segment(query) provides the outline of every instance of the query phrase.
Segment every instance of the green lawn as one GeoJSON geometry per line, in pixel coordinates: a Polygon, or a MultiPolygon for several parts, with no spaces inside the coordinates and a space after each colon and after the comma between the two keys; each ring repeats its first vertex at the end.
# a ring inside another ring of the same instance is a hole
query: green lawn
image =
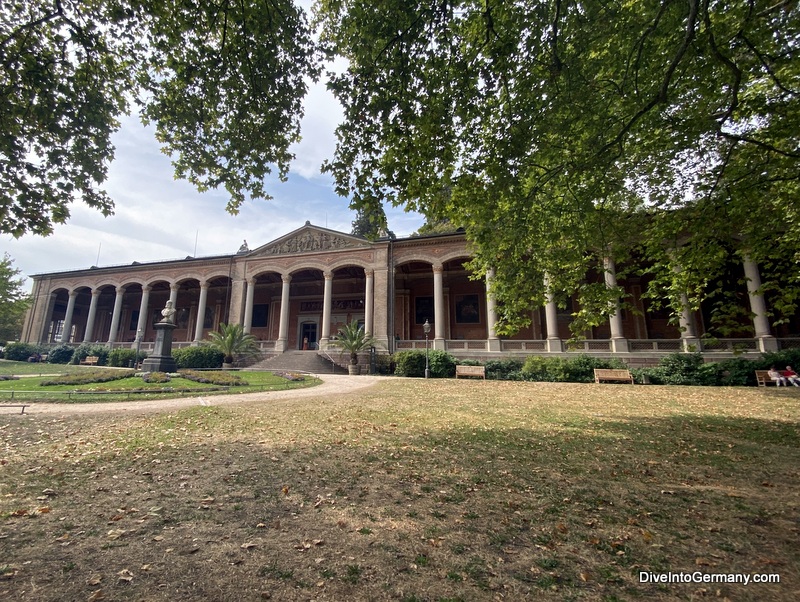
{"type": "MultiPolygon", "coordinates": [[[[247,386],[230,387],[227,391],[219,391],[219,385],[200,383],[181,378],[172,378],[168,383],[147,383],[137,376],[107,382],[83,384],[40,385],[44,381],[51,380],[58,374],[79,372],[85,374],[93,372],[107,373],[125,371],[116,368],[65,366],[52,366],[63,369],[44,376],[27,376],[14,380],[0,381],[0,402],[13,400],[30,402],[39,401],[70,403],[77,403],[163,398],[192,395],[208,395],[216,393],[244,393],[305,387],[319,384],[319,380],[310,376],[299,382],[293,382],[269,372],[235,372],[247,382],[247,386]],[[132,391],[150,391],[144,394],[132,391]],[[62,370],[66,367],[72,370],[62,370]]],[[[5,362],[12,365],[9,372],[4,373],[23,374],[18,368],[38,365],[19,362],[5,362]]],[[[45,367],[49,364],[38,364],[45,367]]]]}
{"type": "Polygon", "coordinates": [[[57,364],[20,362],[0,359],[0,375],[37,375],[73,373],[87,370],[93,367],[73,365],[69,364],[65,365],[57,364]]]}

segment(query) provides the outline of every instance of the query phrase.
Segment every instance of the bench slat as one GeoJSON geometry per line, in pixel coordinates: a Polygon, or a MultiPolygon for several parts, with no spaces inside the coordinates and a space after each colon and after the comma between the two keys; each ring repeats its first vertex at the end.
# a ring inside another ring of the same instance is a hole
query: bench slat
{"type": "Polygon", "coordinates": [[[595,383],[600,383],[604,381],[627,381],[634,385],[634,380],[630,371],[626,369],[594,369],[595,383]]]}

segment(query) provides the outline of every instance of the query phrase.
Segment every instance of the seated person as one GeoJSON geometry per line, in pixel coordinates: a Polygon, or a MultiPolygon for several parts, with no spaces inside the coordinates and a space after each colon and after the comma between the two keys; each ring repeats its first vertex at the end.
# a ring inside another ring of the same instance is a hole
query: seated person
{"type": "Polygon", "coordinates": [[[772,381],[776,382],[776,386],[788,386],[788,380],[777,370],[775,366],[773,366],[768,370],[768,375],[772,381]]]}
{"type": "Polygon", "coordinates": [[[800,376],[793,370],[791,366],[787,365],[785,370],[782,375],[793,385],[800,388],[800,376]]]}

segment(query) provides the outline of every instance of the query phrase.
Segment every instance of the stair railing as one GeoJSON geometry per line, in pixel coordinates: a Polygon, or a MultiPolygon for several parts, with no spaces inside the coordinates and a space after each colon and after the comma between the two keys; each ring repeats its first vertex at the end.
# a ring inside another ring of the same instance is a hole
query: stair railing
{"type": "Polygon", "coordinates": [[[331,364],[331,374],[335,373],[335,370],[337,365],[336,363],[328,353],[327,350],[321,349],[319,349],[319,353],[320,351],[328,360],[331,364]]]}

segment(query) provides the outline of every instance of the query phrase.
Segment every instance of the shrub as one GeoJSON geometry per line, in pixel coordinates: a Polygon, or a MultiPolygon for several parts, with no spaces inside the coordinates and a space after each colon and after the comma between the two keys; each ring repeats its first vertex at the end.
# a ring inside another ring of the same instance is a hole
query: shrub
{"type": "Polygon", "coordinates": [[[425,368],[425,353],[417,350],[411,351],[403,351],[399,352],[394,355],[395,369],[395,374],[400,376],[413,377],[423,377],[425,368]]]}
{"type": "Polygon", "coordinates": [[[98,365],[107,365],[108,356],[110,349],[104,345],[97,343],[83,343],[74,350],[73,356],[71,362],[73,364],[79,364],[80,361],[90,356],[98,356],[98,365]]]}
{"type": "Polygon", "coordinates": [[[179,369],[205,368],[212,369],[221,367],[223,362],[224,357],[223,353],[209,346],[198,346],[194,347],[187,347],[174,350],[172,354],[179,369]]]}
{"type": "MultiPolygon", "coordinates": [[[[452,355],[445,351],[441,350],[431,350],[429,353],[429,358],[430,376],[433,378],[453,378],[455,374],[456,359],[452,355]]],[[[423,376],[424,374],[424,365],[423,367],[423,376]]]]}
{"type": "Polygon", "coordinates": [[[573,357],[558,357],[532,356],[528,358],[521,369],[520,376],[526,380],[546,382],[576,382],[589,383],[594,382],[594,369],[625,369],[625,364],[617,358],[602,358],[581,354],[573,357]]]}
{"type": "Polygon", "coordinates": [[[639,378],[647,376],[652,384],[680,385],[711,386],[721,384],[721,372],[718,364],[704,364],[702,355],[698,353],[675,353],[666,356],[661,359],[657,367],[637,370],[636,374],[639,378]]]}
{"type": "Polygon", "coordinates": [[[378,354],[376,357],[375,368],[377,374],[384,375],[390,375],[395,373],[395,365],[393,356],[385,354],[378,354]]]}
{"type": "Polygon", "coordinates": [[[522,380],[521,371],[524,363],[521,360],[513,358],[498,360],[490,360],[485,363],[486,379],[507,380],[522,380]]]}
{"type": "MultiPolygon", "coordinates": [[[[425,373],[426,356],[424,351],[416,350],[399,352],[394,355],[395,366],[395,375],[411,377],[424,377],[425,373]]],[[[430,350],[428,356],[430,376],[434,378],[449,378],[455,376],[455,369],[456,361],[454,357],[445,351],[439,350],[430,350]]]]}
{"type": "Polygon", "coordinates": [[[12,342],[5,347],[5,359],[15,361],[27,361],[29,357],[40,351],[39,346],[26,343],[12,342]]]}
{"type": "Polygon", "coordinates": [[[71,361],[74,351],[73,347],[66,345],[60,345],[50,349],[48,352],[47,362],[51,364],[67,364],[71,361]]]}
{"type": "MultiPolygon", "coordinates": [[[[118,367],[127,367],[136,363],[137,363],[136,351],[134,349],[118,348],[111,351],[108,355],[108,365],[118,367]]],[[[147,356],[143,352],[139,352],[139,362],[147,356]]]]}

